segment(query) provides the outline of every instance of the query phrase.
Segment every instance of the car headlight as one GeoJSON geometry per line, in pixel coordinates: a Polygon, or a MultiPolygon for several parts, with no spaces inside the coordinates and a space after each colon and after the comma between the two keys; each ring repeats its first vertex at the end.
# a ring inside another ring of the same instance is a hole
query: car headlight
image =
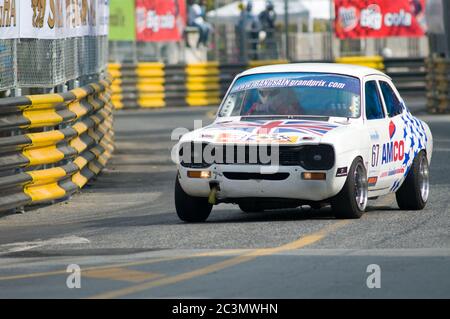
{"type": "Polygon", "coordinates": [[[335,155],[333,147],[329,145],[306,145],[302,147],[299,153],[300,161],[300,165],[304,168],[308,170],[330,170],[334,166],[335,162],[335,155]]]}
{"type": "Polygon", "coordinates": [[[213,163],[204,158],[204,151],[208,144],[204,143],[196,143],[192,142],[190,143],[186,143],[182,144],[179,151],[180,161],[181,165],[184,167],[198,169],[210,167],[213,163]]]}

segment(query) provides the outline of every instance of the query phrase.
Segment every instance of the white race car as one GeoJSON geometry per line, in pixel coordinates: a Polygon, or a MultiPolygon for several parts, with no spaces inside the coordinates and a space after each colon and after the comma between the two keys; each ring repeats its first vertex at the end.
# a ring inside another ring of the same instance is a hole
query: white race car
{"type": "Polygon", "coordinates": [[[406,210],[420,210],[424,208],[429,196],[429,169],[433,148],[432,134],[427,124],[412,115],[388,76],[374,69],[357,66],[334,64],[289,64],[254,68],[238,75],[227,92],[213,124],[184,135],[177,144],[178,168],[175,190],[176,211],[180,219],[187,222],[203,222],[208,218],[214,205],[221,203],[235,203],[245,212],[257,212],[272,209],[294,208],[305,204],[317,209],[330,203],[336,218],[360,218],[365,211],[369,199],[395,192],[399,208],[406,210]]]}

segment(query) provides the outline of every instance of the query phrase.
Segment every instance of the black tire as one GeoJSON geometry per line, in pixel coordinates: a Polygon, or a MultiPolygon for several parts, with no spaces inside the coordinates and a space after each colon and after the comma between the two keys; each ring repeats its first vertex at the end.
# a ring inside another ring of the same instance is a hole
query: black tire
{"type": "Polygon", "coordinates": [[[420,164],[423,160],[428,172],[428,162],[425,151],[421,151],[416,157],[413,162],[412,166],[404,182],[400,188],[396,193],[396,198],[398,205],[401,210],[422,210],[425,208],[428,198],[429,188],[425,199],[422,193],[420,178],[421,170],[420,164]]]}
{"type": "Polygon", "coordinates": [[[176,211],[179,218],[183,221],[190,223],[198,223],[205,222],[208,218],[212,210],[213,205],[208,203],[208,198],[193,197],[184,192],[181,186],[177,176],[175,187],[175,201],[176,211]]]}
{"type": "Polygon", "coordinates": [[[361,158],[357,158],[353,163],[349,171],[346,182],[343,188],[339,194],[335,196],[331,202],[332,209],[334,214],[336,218],[341,219],[357,219],[361,218],[365,211],[367,203],[367,199],[366,199],[364,207],[362,208],[358,205],[356,197],[356,189],[357,187],[355,179],[355,172],[358,168],[362,173],[364,181],[361,183],[366,193],[366,198],[368,193],[367,174],[364,164],[361,158]]]}
{"type": "Polygon", "coordinates": [[[245,213],[258,213],[263,212],[263,209],[254,203],[241,203],[240,205],[239,203],[239,208],[245,213]]]}

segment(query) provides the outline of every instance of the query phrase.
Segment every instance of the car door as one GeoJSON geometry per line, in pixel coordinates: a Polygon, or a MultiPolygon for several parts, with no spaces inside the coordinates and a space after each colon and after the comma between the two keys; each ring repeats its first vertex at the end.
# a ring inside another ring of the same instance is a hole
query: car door
{"type": "Polygon", "coordinates": [[[404,117],[403,117],[405,109],[401,98],[390,80],[386,79],[379,79],[379,85],[389,124],[389,139],[382,148],[381,161],[385,183],[390,189],[391,192],[397,191],[407,173],[407,164],[410,158],[413,154],[408,153],[411,145],[410,135],[405,123],[404,117]]]}
{"type": "Polygon", "coordinates": [[[365,110],[365,121],[370,137],[370,144],[369,149],[370,153],[368,167],[368,175],[369,191],[381,191],[385,190],[389,187],[385,180],[380,179],[382,168],[382,157],[381,159],[383,145],[389,138],[389,124],[386,118],[386,111],[382,99],[377,80],[378,80],[378,76],[370,76],[365,79],[364,88],[365,110]]]}

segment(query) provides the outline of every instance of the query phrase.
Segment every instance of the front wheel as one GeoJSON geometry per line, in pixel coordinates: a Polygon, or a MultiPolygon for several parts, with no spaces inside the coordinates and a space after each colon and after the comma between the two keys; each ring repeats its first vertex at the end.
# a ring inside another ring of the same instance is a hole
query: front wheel
{"type": "Polygon", "coordinates": [[[332,201],[332,209],[337,219],[360,219],[366,209],[368,201],[368,185],[366,168],[361,158],[357,158],[351,166],[347,180],[342,190],[332,201]]]}
{"type": "Polygon", "coordinates": [[[183,221],[190,223],[196,223],[205,222],[208,218],[212,210],[212,205],[208,203],[208,198],[193,197],[184,192],[177,176],[175,187],[175,201],[176,211],[179,218],[183,221]]]}
{"type": "Polygon", "coordinates": [[[420,210],[424,209],[428,200],[430,187],[429,180],[429,165],[428,160],[424,151],[421,151],[414,160],[411,168],[401,188],[396,193],[396,197],[399,208],[403,210],[420,210]]]}

